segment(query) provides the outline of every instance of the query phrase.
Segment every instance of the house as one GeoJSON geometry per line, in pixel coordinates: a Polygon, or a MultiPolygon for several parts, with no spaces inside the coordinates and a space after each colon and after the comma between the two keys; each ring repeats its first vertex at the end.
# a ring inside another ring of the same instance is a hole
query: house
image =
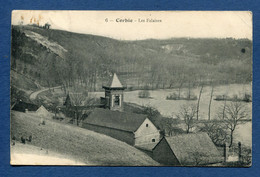
{"type": "Polygon", "coordinates": [[[101,103],[103,104],[103,108],[96,108],[88,115],[85,118],[81,125],[84,128],[100,133],[107,135],[119,140],[127,143],[131,145],[140,146],[146,144],[152,144],[156,145],[159,141],[160,137],[160,132],[155,126],[147,117],[146,115],[141,114],[137,114],[130,112],[124,112],[123,110],[124,104],[123,100],[124,96],[124,91],[125,87],[121,83],[119,79],[115,73],[111,80],[105,85],[103,87],[105,90],[105,98],[101,98],[101,103]]]}
{"type": "Polygon", "coordinates": [[[24,101],[20,101],[16,103],[12,106],[12,110],[18,111],[21,112],[36,111],[38,111],[36,110],[40,107],[39,106],[34,104],[25,102],[24,101]]]}
{"type": "Polygon", "coordinates": [[[159,142],[153,149],[153,159],[164,165],[185,166],[200,166],[219,163],[223,162],[223,158],[210,138],[206,133],[199,133],[197,134],[185,134],[169,137],[163,137],[159,142]]]}
{"type": "Polygon", "coordinates": [[[44,118],[51,118],[53,117],[53,113],[50,113],[42,104],[40,107],[37,105],[31,103],[27,103],[22,101],[20,101],[14,105],[12,109],[13,110],[21,112],[23,112],[44,118]]]}
{"type": "Polygon", "coordinates": [[[131,145],[139,146],[145,144],[155,144],[159,141],[160,137],[160,132],[150,120],[145,115],[118,111],[112,111],[108,109],[97,108],[82,122],[82,127],[90,130],[110,136],[121,141],[123,141],[131,145]]]}
{"type": "Polygon", "coordinates": [[[41,117],[52,118],[53,117],[53,113],[50,113],[42,104],[35,112],[36,115],[41,117]]]}

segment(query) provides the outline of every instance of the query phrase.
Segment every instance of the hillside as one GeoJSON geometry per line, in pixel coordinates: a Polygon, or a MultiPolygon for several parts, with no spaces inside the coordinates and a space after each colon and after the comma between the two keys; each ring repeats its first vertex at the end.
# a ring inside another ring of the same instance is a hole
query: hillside
{"type": "Polygon", "coordinates": [[[173,88],[182,85],[191,85],[196,86],[201,80],[208,85],[210,80],[217,84],[240,83],[246,83],[252,81],[252,41],[245,39],[201,39],[175,38],[164,40],[157,40],[153,39],[137,41],[122,41],[100,36],[85,34],[81,34],[58,30],[51,29],[47,30],[42,28],[30,26],[12,26],[12,58],[11,65],[13,69],[22,74],[29,75],[37,80],[44,86],[53,86],[62,85],[65,87],[79,83],[84,86],[89,90],[98,90],[101,86],[113,72],[116,72],[129,88],[142,88],[147,87],[152,89],[163,88],[173,88]]]}
{"type": "Polygon", "coordinates": [[[19,100],[23,100],[24,101],[29,102],[29,95],[34,91],[40,89],[40,87],[35,80],[33,80],[27,76],[23,74],[17,72],[13,70],[12,69],[10,73],[11,91],[11,105],[15,102],[19,100]]]}
{"type": "Polygon", "coordinates": [[[21,136],[27,138],[32,134],[32,142],[25,142],[31,145],[40,148],[46,149],[55,154],[62,154],[63,156],[70,157],[73,159],[77,159],[77,161],[90,165],[109,165],[117,166],[115,165],[124,166],[148,166],[158,165],[158,163],[153,160],[148,156],[142,152],[127,144],[104,135],[100,134],[84,129],[71,125],[64,124],[51,121],[52,120],[47,120],[45,125],[39,125],[40,121],[40,118],[27,114],[19,112],[11,111],[11,137],[15,136],[17,141],[20,141],[21,136]]]}

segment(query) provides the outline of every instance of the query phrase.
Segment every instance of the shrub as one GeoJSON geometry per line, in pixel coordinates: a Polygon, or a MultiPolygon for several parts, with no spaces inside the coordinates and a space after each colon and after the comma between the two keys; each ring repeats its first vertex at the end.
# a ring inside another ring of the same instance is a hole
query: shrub
{"type": "Polygon", "coordinates": [[[179,95],[178,94],[174,92],[175,93],[172,93],[165,98],[168,100],[197,100],[197,96],[193,93],[190,93],[190,95],[187,94],[185,97],[179,97],[179,95]]]}
{"type": "Polygon", "coordinates": [[[22,135],[21,140],[21,141],[24,145],[25,143],[25,137],[24,139],[22,135]]]}
{"type": "Polygon", "coordinates": [[[242,100],[246,102],[251,102],[252,101],[251,96],[250,94],[246,93],[245,92],[244,97],[242,100]]]}
{"type": "Polygon", "coordinates": [[[251,102],[252,100],[252,98],[250,94],[246,93],[242,96],[237,96],[239,95],[235,94],[231,97],[224,95],[217,95],[215,98],[216,101],[225,101],[223,100],[232,101],[236,101],[251,102]]]}
{"type": "Polygon", "coordinates": [[[30,134],[28,141],[31,142],[32,140],[32,136],[30,134]]]}
{"type": "Polygon", "coordinates": [[[227,96],[225,95],[218,95],[215,97],[215,100],[219,101],[217,100],[221,101],[227,99],[227,96]]]}
{"type": "Polygon", "coordinates": [[[232,98],[235,102],[236,101],[238,100],[238,95],[236,94],[234,94],[232,98]]]}
{"type": "MultiPolygon", "coordinates": [[[[189,100],[197,100],[197,96],[193,94],[191,94],[189,100]]],[[[187,97],[187,99],[188,99],[188,98],[187,97]]]]}
{"type": "Polygon", "coordinates": [[[141,90],[143,91],[139,91],[138,96],[139,94],[139,98],[149,98],[150,96],[150,92],[147,90],[141,90]]]}
{"type": "Polygon", "coordinates": [[[171,93],[170,95],[165,98],[168,100],[179,100],[180,99],[177,93],[171,93]]]}

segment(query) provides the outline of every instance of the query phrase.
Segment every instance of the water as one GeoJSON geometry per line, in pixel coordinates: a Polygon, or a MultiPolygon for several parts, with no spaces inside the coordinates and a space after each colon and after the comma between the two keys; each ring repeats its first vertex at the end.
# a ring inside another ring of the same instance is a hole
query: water
{"type": "MultiPolygon", "coordinates": [[[[170,94],[177,91],[177,89],[161,89],[157,90],[150,91],[151,99],[147,98],[139,98],[138,95],[139,90],[124,92],[124,101],[127,102],[133,103],[144,106],[150,106],[158,109],[162,115],[169,117],[175,118],[177,113],[179,113],[181,106],[188,103],[192,103],[197,104],[197,100],[192,101],[180,100],[166,100],[166,97],[170,94]]],[[[247,93],[252,94],[252,86],[248,84],[247,85],[237,84],[233,84],[231,85],[226,85],[218,86],[214,88],[213,99],[211,105],[211,119],[215,119],[220,107],[224,104],[224,101],[215,101],[214,99],[217,95],[221,95],[225,94],[231,97],[235,94],[240,95],[247,93]]],[[[235,132],[235,142],[240,141],[251,147],[252,127],[252,122],[248,122],[238,126],[235,132]]],[[[207,86],[208,87],[204,87],[201,97],[200,104],[199,118],[204,120],[208,119],[208,108],[210,97],[211,87],[207,86]]],[[[242,104],[245,106],[249,113],[248,119],[252,119],[252,103],[247,103],[243,102],[242,104]]],[[[89,94],[97,97],[104,96],[104,92],[93,92],[89,94]]],[[[198,97],[200,88],[196,88],[191,91],[198,97]]],[[[182,91],[183,95],[188,90],[183,87],[182,91]]]]}
{"type": "MultiPolygon", "coordinates": [[[[197,104],[197,100],[192,101],[180,100],[166,100],[167,96],[177,90],[175,89],[161,89],[159,90],[150,91],[151,99],[143,99],[138,97],[138,91],[125,92],[125,102],[135,103],[139,105],[143,105],[147,106],[148,105],[156,108],[160,111],[162,115],[170,117],[176,117],[176,115],[180,111],[180,107],[185,104],[190,103],[197,104]]],[[[221,95],[225,94],[229,96],[233,96],[233,94],[241,95],[246,92],[251,93],[251,85],[241,85],[235,84],[233,85],[223,86],[219,86],[214,88],[213,99],[211,105],[211,117],[214,118],[220,106],[225,103],[222,101],[215,101],[214,99],[216,95],[221,95]]],[[[200,104],[200,110],[199,114],[201,119],[208,119],[208,108],[210,97],[211,87],[204,87],[201,97],[200,104]]],[[[249,111],[251,119],[252,103],[241,103],[246,106],[249,111]]],[[[196,88],[191,91],[198,97],[200,88],[196,88]]],[[[187,92],[187,90],[183,89],[182,92],[187,92]]]]}

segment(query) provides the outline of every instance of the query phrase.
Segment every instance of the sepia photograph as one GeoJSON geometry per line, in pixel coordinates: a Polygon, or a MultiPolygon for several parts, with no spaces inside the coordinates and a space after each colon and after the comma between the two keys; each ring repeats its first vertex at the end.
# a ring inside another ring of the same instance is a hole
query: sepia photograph
{"type": "Polygon", "coordinates": [[[252,163],[252,52],[253,47],[252,36],[252,13],[248,11],[70,11],[40,10],[13,10],[12,15],[11,38],[10,88],[10,165],[58,165],[81,166],[165,166],[220,167],[250,167],[252,163]]]}

